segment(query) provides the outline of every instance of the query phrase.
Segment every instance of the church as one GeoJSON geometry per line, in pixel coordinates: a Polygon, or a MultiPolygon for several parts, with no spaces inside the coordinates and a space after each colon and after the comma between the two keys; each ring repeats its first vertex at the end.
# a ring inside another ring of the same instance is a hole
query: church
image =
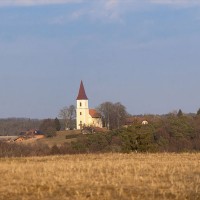
{"type": "Polygon", "coordinates": [[[83,83],[82,81],[81,81],[78,95],[76,100],[77,104],[76,109],[76,125],[78,130],[82,129],[84,126],[97,127],[102,128],[102,122],[101,115],[94,109],[89,109],[89,104],[88,100],[83,83]]]}

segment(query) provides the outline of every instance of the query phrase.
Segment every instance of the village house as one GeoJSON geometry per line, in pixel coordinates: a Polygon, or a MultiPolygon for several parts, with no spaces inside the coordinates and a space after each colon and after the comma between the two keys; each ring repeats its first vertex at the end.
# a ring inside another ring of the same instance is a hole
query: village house
{"type": "Polygon", "coordinates": [[[16,141],[21,141],[29,139],[41,139],[45,137],[43,133],[41,133],[41,131],[35,129],[31,129],[20,133],[20,137],[16,139],[18,140],[16,141]]]}

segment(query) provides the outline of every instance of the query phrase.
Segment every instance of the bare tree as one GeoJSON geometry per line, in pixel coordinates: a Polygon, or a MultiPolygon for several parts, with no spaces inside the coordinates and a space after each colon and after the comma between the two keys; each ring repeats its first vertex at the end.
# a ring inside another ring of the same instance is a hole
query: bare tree
{"type": "Polygon", "coordinates": [[[106,128],[110,129],[110,118],[112,107],[112,103],[110,102],[105,102],[101,104],[97,109],[100,113],[101,114],[104,125],[106,128]]]}
{"type": "Polygon", "coordinates": [[[115,124],[116,124],[118,129],[123,125],[125,124],[125,121],[128,114],[127,113],[125,106],[120,103],[121,102],[118,102],[114,104],[115,118],[116,119],[115,124]]]}
{"type": "Polygon", "coordinates": [[[76,110],[74,105],[70,105],[69,107],[65,107],[60,110],[59,117],[61,117],[62,118],[64,123],[65,129],[73,129],[74,127],[74,122],[76,114],[76,110]]]}
{"type": "Polygon", "coordinates": [[[104,125],[106,127],[109,129],[112,129],[119,128],[124,124],[127,114],[125,106],[124,106],[120,103],[119,102],[115,103],[109,102],[104,102],[97,108],[98,110],[101,114],[104,125]]]}

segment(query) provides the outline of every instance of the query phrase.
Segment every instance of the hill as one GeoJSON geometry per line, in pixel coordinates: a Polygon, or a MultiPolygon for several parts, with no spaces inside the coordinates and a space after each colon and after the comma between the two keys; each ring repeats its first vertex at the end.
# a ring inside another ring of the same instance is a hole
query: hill
{"type": "Polygon", "coordinates": [[[67,143],[65,142],[70,143],[72,141],[76,141],[76,139],[81,133],[81,131],[79,130],[69,130],[65,131],[59,131],[57,132],[55,137],[44,138],[40,140],[39,141],[46,144],[51,147],[55,145],[61,146],[60,145],[65,143],[67,143]]]}

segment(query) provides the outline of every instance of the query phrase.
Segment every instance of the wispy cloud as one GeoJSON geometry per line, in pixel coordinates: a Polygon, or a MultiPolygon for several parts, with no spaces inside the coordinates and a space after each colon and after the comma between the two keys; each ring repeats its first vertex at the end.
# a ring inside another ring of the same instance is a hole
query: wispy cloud
{"type": "Polygon", "coordinates": [[[164,6],[179,7],[179,8],[187,6],[188,7],[196,6],[200,6],[200,0],[93,0],[87,1],[88,0],[83,0],[83,2],[87,3],[89,6],[84,9],[74,11],[71,15],[70,19],[75,20],[76,20],[84,16],[90,17],[90,18],[100,20],[104,19],[104,21],[109,22],[121,22],[123,21],[123,17],[126,13],[143,10],[141,11],[147,10],[153,8],[151,7],[157,5],[164,6]]]}
{"type": "Polygon", "coordinates": [[[0,0],[0,7],[5,6],[35,6],[39,5],[62,4],[81,4],[78,6],[68,14],[55,17],[50,23],[57,24],[62,24],[71,21],[78,20],[84,17],[94,20],[99,20],[103,21],[107,23],[114,22],[123,22],[124,16],[128,13],[147,9],[151,9],[151,7],[156,5],[165,6],[165,5],[173,7],[183,7],[200,6],[200,0],[0,0]]]}
{"type": "MultiPolygon", "coordinates": [[[[117,21],[117,22],[121,21],[121,16],[124,12],[124,10],[119,8],[122,2],[119,0],[84,0],[80,3],[82,3],[81,7],[79,7],[71,12],[65,15],[58,16],[54,19],[51,22],[51,23],[56,24],[62,24],[66,23],[70,21],[75,21],[85,17],[90,19],[91,20],[100,20],[108,23],[111,22],[117,21]]],[[[123,5],[127,5],[128,1],[127,2],[123,5]]]]}
{"type": "Polygon", "coordinates": [[[103,20],[103,21],[108,23],[113,22],[122,22],[123,20],[123,14],[127,12],[130,8],[130,5],[134,6],[135,2],[135,0],[132,1],[128,0],[122,0],[124,1],[118,0],[96,0],[90,1],[84,0],[85,4],[84,3],[82,4],[87,5],[82,10],[82,8],[71,13],[70,18],[72,20],[78,20],[79,18],[86,17],[91,19],[92,20],[103,20]]]}
{"type": "Polygon", "coordinates": [[[31,6],[38,5],[57,4],[76,3],[83,3],[100,4],[104,5],[104,8],[108,10],[111,10],[120,6],[130,5],[135,6],[143,4],[161,4],[180,5],[200,5],[200,1],[198,0],[0,0],[0,6],[31,6]]]}
{"type": "MultiPolygon", "coordinates": [[[[100,11],[101,9],[101,17],[103,16],[108,18],[111,20],[118,20],[123,21],[123,15],[130,12],[138,11],[142,11],[150,9],[154,6],[160,5],[161,6],[167,6],[179,8],[185,7],[189,7],[200,6],[200,0],[101,0],[101,6],[100,6],[96,3],[96,5],[93,7],[97,8],[95,9],[96,13],[100,13],[99,9],[100,11]]],[[[94,0],[95,2],[98,2],[96,1],[94,0]]]]}
{"type": "Polygon", "coordinates": [[[43,5],[54,4],[58,4],[75,3],[80,3],[84,0],[0,0],[0,6],[30,6],[43,5]]]}
{"type": "Polygon", "coordinates": [[[176,5],[183,6],[189,6],[200,5],[200,1],[198,0],[150,0],[151,3],[158,4],[165,4],[170,5],[174,5],[178,6],[176,5]]]}

